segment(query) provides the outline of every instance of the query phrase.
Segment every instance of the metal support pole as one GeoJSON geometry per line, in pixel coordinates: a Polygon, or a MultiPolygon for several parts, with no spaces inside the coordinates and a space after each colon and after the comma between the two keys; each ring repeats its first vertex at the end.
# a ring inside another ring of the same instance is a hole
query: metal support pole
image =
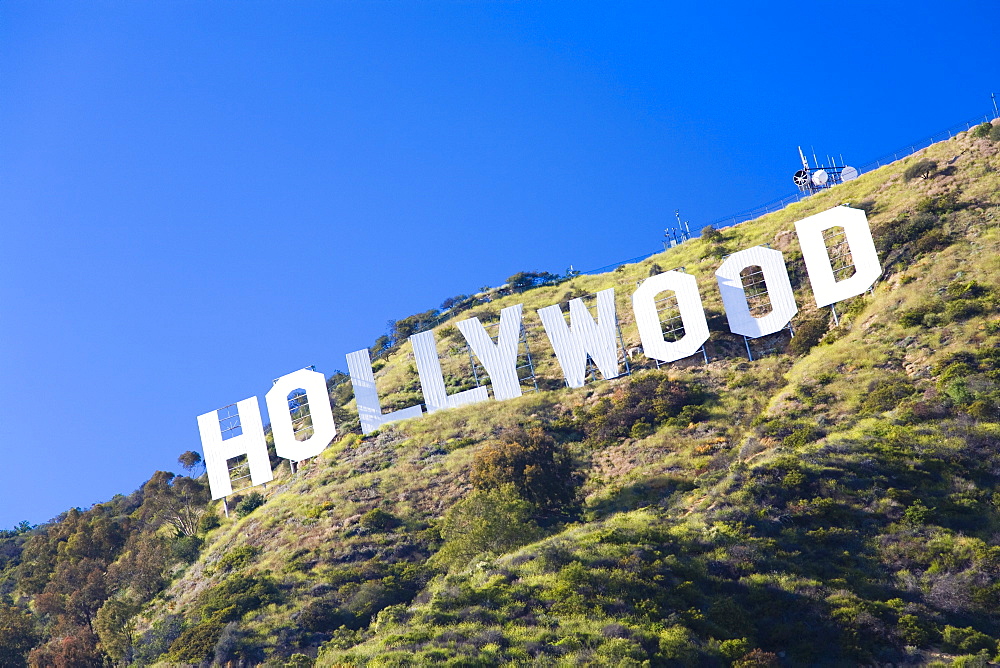
{"type": "Polygon", "coordinates": [[[469,357],[472,370],[477,388],[480,387],[480,383],[472,350],[470,345],[467,344],[467,350],[469,357]]]}
{"type": "Polygon", "coordinates": [[[749,360],[753,362],[753,359],[750,348],[748,338],[745,336],[743,336],[749,360]]]}
{"type": "Polygon", "coordinates": [[[624,342],[621,328],[619,323],[617,325],[619,342],[622,353],[626,371],[626,375],[631,375],[631,371],[629,363],[628,354],[624,342]]]}
{"type": "Polygon", "coordinates": [[[536,378],[533,364],[533,360],[531,355],[525,328],[522,325],[521,330],[521,342],[523,343],[528,364],[531,375],[531,377],[536,394],[539,391],[536,378]]]}
{"type": "Polygon", "coordinates": [[[835,322],[835,326],[839,326],[839,318],[834,305],[831,305],[831,309],[835,322]]]}
{"type": "Polygon", "coordinates": [[[227,519],[229,518],[229,514],[227,501],[226,497],[223,497],[222,501],[223,499],[224,514],[227,519]]]}

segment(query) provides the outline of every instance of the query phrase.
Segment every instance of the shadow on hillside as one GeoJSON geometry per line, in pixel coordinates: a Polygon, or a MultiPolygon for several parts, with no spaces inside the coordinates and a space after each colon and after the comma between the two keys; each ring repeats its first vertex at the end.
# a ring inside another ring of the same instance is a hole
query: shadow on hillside
{"type": "Polygon", "coordinates": [[[677,493],[691,490],[694,486],[691,481],[681,477],[668,475],[658,475],[628,484],[613,491],[607,496],[596,501],[586,508],[586,514],[593,519],[601,519],[620,512],[626,512],[640,508],[655,505],[667,505],[669,498],[677,493]]]}

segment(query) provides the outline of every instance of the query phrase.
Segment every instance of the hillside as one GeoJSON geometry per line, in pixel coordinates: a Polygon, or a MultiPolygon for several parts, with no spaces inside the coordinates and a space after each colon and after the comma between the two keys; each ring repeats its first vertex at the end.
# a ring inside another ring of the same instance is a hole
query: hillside
{"type": "MultiPolygon", "coordinates": [[[[336,666],[477,665],[766,666],[902,664],[986,665],[1000,650],[1000,141],[974,130],[754,221],[703,236],[637,264],[493,298],[462,312],[434,328],[450,392],[475,387],[467,350],[455,323],[473,315],[490,324],[504,307],[521,304],[538,387],[519,398],[455,408],[394,424],[362,438],[348,381],[330,379],[341,437],[295,474],[279,462],[257,508],[248,490],[230,500],[231,517],[208,500],[205,480],[157,472],[142,489],[86,510],[72,509],[49,524],[6,531],[0,538],[0,666],[198,665],[336,666]],[[629,375],[567,389],[535,312],[543,307],[614,287],[625,350],[640,345],[629,301],[639,280],[679,266],[698,279],[712,334],[705,353],[662,367],[632,355],[629,375]],[[885,272],[871,292],[830,308],[816,310],[794,232],[794,222],[844,202],[867,212],[885,272]],[[729,334],[714,274],[723,256],[762,243],[784,252],[799,309],[792,338],[785,332],[752,343],[750,362],[742,337],[729,334]],[[923,159],[937,163],[914,177],[912,166],[923,159]]],[[[376,379],[386,412],[422,402],[410,344],[402,342],[376,361],[376,379]]]]}

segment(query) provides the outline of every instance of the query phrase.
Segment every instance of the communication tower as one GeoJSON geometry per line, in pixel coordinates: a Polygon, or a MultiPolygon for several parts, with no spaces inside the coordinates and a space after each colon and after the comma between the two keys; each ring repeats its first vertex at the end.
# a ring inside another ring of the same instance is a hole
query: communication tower
{"type": "Polygon", "coordinates": [[[688,221],[682,221],[678,210],[674,210],[677,222],[675,227],[669,227],[665,230],[663,243],[665,251],[690,239],[691,235],[688,221]]]}
{"type": "Polygon", "coordinates": [[[827,165],[820,165],[814,153],[813,160],[816,166],[811,166],[800,145],[798,148],[802,166],[793,176],[793,181],[802,193],[811,194],[823,189],[832,187],[840,183],[850,181],[857,178],[859,174],[856,168],[844,164],[842,157],[840,166],[836,162],[836,158],[827,157],[827,165]]]}

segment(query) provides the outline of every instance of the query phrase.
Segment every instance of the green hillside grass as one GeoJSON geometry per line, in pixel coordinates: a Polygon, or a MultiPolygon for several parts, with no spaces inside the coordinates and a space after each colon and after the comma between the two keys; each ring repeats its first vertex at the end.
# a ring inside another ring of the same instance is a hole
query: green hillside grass
{"type": "MultiPolygon", "coordinates": [[[[896,664],[988,665],[1000,648],[1000,145],[982,133],[967,133],[762,218],[691,241],[635,265],[498,298],[455,317],[496,318],[503,307],[521,303],[541,391],[423,416],[360,438],[349,390],[334,389],[342,437],[294,475],[281,463],[260,508],[225,519],[218,504],[207,504],[203,481],[158,474],[142,490],[31,530],[24,527],[0,537],[0,655],[0,665],[44,665],[195,665],[205,662],[283,666],[533,665],[770,666],[896,664]],[[614,286],[625,347],[639,345],[629,301],[636,284],[652,272],[681,267],[697,278],[712,331],[706,365],[700,356],[661,368],[633,359],[631,375],[567,390],[535,312],[542,307],[614,286]],[[840,326],[813,303],[794,232],[795,221],[843,203],[867,210],[885,272],[871,293],[836,305],[840,326]],[[713,273],[724,255],[765,242],[785,254],[799,308],[793,341],[781,333],[753,345],[759,359],[747,361],[742,338],[729,334],[713,273]],[[175,519],[206,508],[197,529],[182,535],[175,519]],[[906,179],[907,170],[923,159],[938,163],[931,176],[906,179]]],[[[376,366],[385,411],[422,401],[409,345],[404,344],[376,366]]],[[[452,319],[435,329],[450,390],[472,387],[467,353],[452,319]]]]}

